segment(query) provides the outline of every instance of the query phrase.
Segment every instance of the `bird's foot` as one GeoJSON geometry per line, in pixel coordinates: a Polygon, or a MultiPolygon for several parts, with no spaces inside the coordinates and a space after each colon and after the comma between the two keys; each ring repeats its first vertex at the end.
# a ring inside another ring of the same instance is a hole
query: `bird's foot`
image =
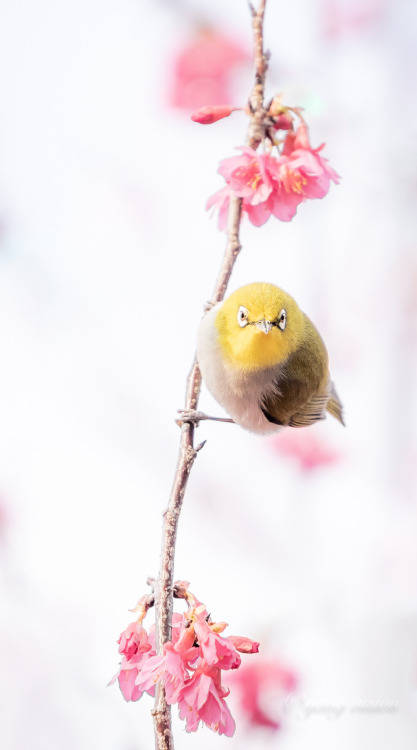
{"type": "Polygon", "coordinates": [[[181,427],[184,423],[189,423],[193,424],[197,426],[199,422],[208,418],[203,412],[190,409],[177,409],[179,415],[175,422],[181,427]]]}
{"type": "Polygon", "coordinates": [[[178,412],[179,416],[176,420],[176,423],[180,426],[186,423],[190,423],[198,426],[199,422],[205,420],[217,421],[224,422],[233,422],[233,420],[229,418],[212,417],[202,412],[191,409],[179,409],[178,412]]]}

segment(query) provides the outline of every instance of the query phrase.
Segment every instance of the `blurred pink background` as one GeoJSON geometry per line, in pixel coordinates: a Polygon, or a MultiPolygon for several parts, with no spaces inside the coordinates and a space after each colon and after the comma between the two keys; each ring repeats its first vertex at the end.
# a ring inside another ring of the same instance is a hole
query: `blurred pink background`
{"type": "MultiPolygon", "coordinates": [[[[252,81],[250,21],[246,0],[170,2],[137,0],[5,1],[0,26],[0,339],[0,597],[0,743],[3,750],[146,750],[153,747],[150,698],[126,705],[116,685],[105,689],[118,664],[116,639],[132,618],[129,612],[158,568],[161,523],[174,471],[180,432],[173,419],[181,406],[199,319],[213,286],[226,240],[205,211],[206,198],[223,185],[216,166],[245,140],[246,119],[240,112],[207,128],[190,122],[189,115],[201,91],[244,106],[252,81]],[[211,77],[197,48],[209,29],[219,52],[203,52],[211,64],[223,60],[211,77]]],[[[173,709],[177,748],[260,748],[340,750],[414,750],[417,740],[417,250],[417,103],[415,98],[417,5],[411,0],[294,0],[290,3],[268,0],[265,43],[272,53],[267,95],[282,91],[285,103],[304,107],[313,146],[327,142],[325,155],[344,179],[324,200],[303,204],[290,225],[271,219],[263,229],[242,225],[243,248],[229,290],[251,281],[271,281],[289,291],[318,326],[328,346],[333,377],[345,408],[347,429],[332,420],[298,434],[263,440],[231,425],[202,424],[196,438],[207,441],[192,474],[180,524],[176,570],[217,619],[230,622],[229,631],[261,641],[261,658],[292,675],[280,685],[267,680],[260,694],[261,709],[282,725],[280,730],[253,727],[233,691],[229,701],[239,727],[233,740],[219,738],[207,729],[187,736],[173,709]]],[[[205,389],[200,404],[207,413],[222,414],[205,389]]]]}

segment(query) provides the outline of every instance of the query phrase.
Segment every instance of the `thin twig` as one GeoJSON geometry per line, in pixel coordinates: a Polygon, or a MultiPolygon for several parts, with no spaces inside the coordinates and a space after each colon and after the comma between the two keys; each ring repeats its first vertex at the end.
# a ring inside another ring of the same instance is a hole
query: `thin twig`
{"type": "MultiPolygon", "coordinates": [[[[157,611],[156,624],[156,642],[159,653],[170,638],[173,600],[173,585],[175,546],[178,522],[188,478],[198,451],[203,446],[194,447],[194,424],[184,422],[182,426],[178,460],[172,490],[164,517],[160,572],[156,592],[157,611]]],[[[266,0],[260,0],[258,11],[252,11],[252,21],[255,67],[255,82],[250,96],[251,112],[246,144],[252,148],[257,149],[265,134],[264,120],[266,115],[263,105],[265,79],[268,63],[268,56],[263,49],[263,25],[266,0]]],[[[228,217],[227,244],[209,306],[223,300],[236,259],[241,249],[239,232],[243,200],[231,194],[228,217]]],[[[173,750],[170,708],[167,704],[164,686],[161,682],[157,688],[153,713],[155,726],[155,740],[157,750],[173,750]]],[[[196,410],[201,386],[201,373],[195,358],[188,377],[185,404],[185,410],[196,410]]]]}

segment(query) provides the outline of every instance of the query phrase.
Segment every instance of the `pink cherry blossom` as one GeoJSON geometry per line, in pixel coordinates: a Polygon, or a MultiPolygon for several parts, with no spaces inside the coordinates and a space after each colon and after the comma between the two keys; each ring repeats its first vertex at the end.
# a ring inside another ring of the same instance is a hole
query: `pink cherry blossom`
{"type": "Polygon", "coordinates": [[[150,683],[149,686],[142,687],[137,685],[137,678],[144,665],[151,657],[155,655],[155,652],[151,651],[143,654],[135,654],[132,660],[127,660],[125,656],[121,663],[119,670],[108,684],[109,685],[113,684],[118,679],[120,689],[126,701],[137,701],[146,690],[152,697],[154,694],[154,683],[150,683]]]}
{"type": "Polygon", "coordinates": [[[151,690],[163,677],[166,690],[167,702],[171,704],[177,702],[179,692],[184,686],[190,675],[188,669],[194,665],[200,654],[200,647],[194,645],[195,637],[194,628],[187,626],[188,621],[184,616],[174,613],[172,621],[172,639],[164,645],[163,654],[157,656],[154,651],[148,659],[143,661],[136,676],[136,684],[141,692],[151,690]]]}
{"type": "Polygon", "coordinates": [[[151,645],[148,640],[148,636],[146,630],[137,622],[133,622],[123,631],[118,640],[119,646],[119,653],[123,654],[129,660],[137,653],[143,653],[148,651],[151,649],[151,645]]]}
{"type": "Polygon", "coordinates": [[[220,668],[204,665],[196,669],[196,670],[180,693],[178,702],[180,718],[185,719],[187,724],[186,728],[187,732],[196,731],[201,720],[211,729],[227,736],[233,736],[235,729],[235,723],[224,699],[230,692],[220,684],[220,668]]]}
{"type": "Polygon", "coordinates": [[[331,179],[337,184],[340,180],[339,176],[328,164],[327,160],[321,157],[319,153],[324,147],[325,143],[316,149],[311,148],[307,127],[303,122],[294,134],[288,133],[284,145],[283,156],[288,156],[288,160],[285,164],[288,173],[295,182],[295,190],[300,190],[305,198],[322,198],[328,193],[331,179]]]}
{"type": "Polygon", "coordinates": [[[145,689],[152,695],[154,694],[153,684],[149,689],[137,687],[136,680],[140,670],[148,659],[156,653],[152,649],[152,645],[149,640],[147,632],[138,621],[130,624],[120,636],[118,640],[119,646],[119,653],[123,654],[123,658],[119,670],[109,683],[109,686],[118,680],[120,689],[126,701],[137,701],[141,696],[145,689]]]}
{"type": "Polygon", "coordinates": [[[250,148],[241,147],[242,155],[224,159],[220,164],[218,171],[227,182],[227,186],[220,190],[209,198],[206,207],[208,209],[215,205],[219,210],[218,226],[220,230],[226,229],[230,196],[232,192],[242,199],[242,211],[247,214],[252,224],[259,226],[265,223],[271,214],[271,210],[268,199],[274,188],[274,184],[271,173],[271,166],[274,166],[270,154],[259,154],[250,148]]]}
{"type": "Polygon", "coordinates": [[[308,199],[322,198],[327,194],[331,181],[339,183],[339,176],[319,153],[324,146],[312,150],[309,140],[307,127],[302,123],[296,131],[291,129],[287,133],[281,153],[276,156],[271,152],[259,153],[250,148],[241,147],[241,155],[221,160],[218,172],[225,178],[226,186],[210,197],[207,203],[207,209],[215,206],[219,209],[218,225],[221,230],[226,229],[230,196],[233,194],[242,199],[242,215],[246,214],[253,225],[261,226],[273,215],[282,221],[290,221],[294,216],[300,203],[308,199]]]}
{"type": "Polygon", "coordinates": [[[142,664],[136,677],[136,684],[142,693],[151,690],[163,677],[165,685],[168,704],[177,702],[179,693],[189,678],[189,673],[187,669],[187,662],[183,659],[183,655],[177,651],[170,641],[164,645],[164,651],[162,655],[153,654],[142,664]]]}
{"type": "Polygon", "coordinates": [[[224,159],[220,164],[218,171],[224,178],[234,192],[240,197],[244,198],[246,205],[257,205],[266,201],[273,190],[273,182],[270,175],[270,160],[271,158],[269,154],[259,154],[251,148],[245,147],[240,147],[242,155],[224,159]]]}
{"type": "Polygon", "coordinates": [[[202,658],[207,665],[213,666],[217,666],[222,669],[235,669],[240,666],[241,659],[232,642],[216,633],[210,627],[206,620],[200,617],[194,624],[194,629],[200,646],[202,658]]]}
{"type": "Polygon", "coordinates": [[[165,669],[165,655],[158,655],[153,652],[149,655],[148,659],[142,661],[136,677],[136,684],[139,688],[141,692],[146,692],[152,689],[161,678],[163,676],[165,669]]]}
{"type": "Polygon", "coordinates": [[[327,161],[319,155],[319,151],[325,146],[321,145],[318,149],[311,149],[307,127],[302,123],[296,132],[291,131],[287,134],[281,156],[269,165],[274,184],[274,188],[269,200],[269,206],[272,214],[277,218],[284,221],[290,221],[297,211],[298,205],[308,199],[323,198],[329,190],[331,180],[338,184],[340,176],[328,165],[327,161]]]}

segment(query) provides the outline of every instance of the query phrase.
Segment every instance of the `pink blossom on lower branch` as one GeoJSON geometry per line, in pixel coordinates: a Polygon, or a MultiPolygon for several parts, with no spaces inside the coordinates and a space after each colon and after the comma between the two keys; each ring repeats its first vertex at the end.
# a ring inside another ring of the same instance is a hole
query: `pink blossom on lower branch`
{"type": "Polygon", "coordinates": [[[136,622],[130,624],[120,636],[118,640],[119,646],[119,653],[123,654],[129,661],[132,657],[138,653],[144,653],[151,650],[151,645],[148,640],[148,635],[145,629],[138,623],[136,622]]]}
{"type": "Polygon", "coordinates": [[[235,723],[224,699],[231,692],[221,685],[221,673],[218,667],[207,666],[204,662],[196,670],[191,678],[181,692],[179,698],[179,714],[181,719],[186,719],[187,725],[187,732],[196,731],[201,720],[211,729],[227,736],[233,736],[235,729],[235,723]]]}
{"type": "Polygon", "coordinates": [[[204,610],[200,615],[194,624],[194,631],[201,649],[202,660],[208,665],[216,666],[222,669],[237,669],[242,661],[232,641],[219,635],[214,628],[206,619],[207,614],[204,610]]]}
{"type": "Polygon", "coordinates": [[[235,729],[235,724],[225,700],[230,691],[222,685],[221,676],[225,671],[236,671],[242,662],[239,653],[256,653],[259,647],[258,643],[246,637],[220,635],[228,627],[226,622],[214,622],[204,606],[188,590],[188,585],[182,584],[181,597],[188,601],[189,609],[182,615],[175,613],[172,619],[171,640],[165,643],[158,655],[154,648],[154,625],[148,634],[141,624],[147,610],[142,609],[138,622],[129,625],[119,638],[119,651],[123,656],[119,671],[110,684],[118,678],[121,691],[126,701],[137,701],[145,691],[153,696],[157,684],[162,682],[165,687],[167,703],[171,705],[178,702],[180,717],[186,720],[188,732],[195,731],[201,722],[220,734],[231,736],[235,729]]]}
{"type": "MultiPolygon", "coordinates": [[[[119,651],[123,656],[119,671],[115,675],[110,682],[109,685],[118,680],[120,689],[126,701],[137,701],[141,696],[145,688],[139,687],[136,683],[139,672],[143,667],[145,662],[156,652],[152,650],[152,645],[149,641],[147,632],[139,622],[129,624],[120,636],[118,640],[119,646],[119,651]]],[[[155,694],[153,684],[147,691],[151,695],[155,694]]]]}
{"type": "Polygon", "coordinates": [[[141,692],[149,692],[162,678],[165,685],[168,704],[172,704],[177,702],[179,693],[189,679],[190,676],[186,664],[181,655],[169,641],[164,647],[164,651],[163,655],[152,655],[146,662],[139,671],[136,677],[136,684],[141,692]]]}

